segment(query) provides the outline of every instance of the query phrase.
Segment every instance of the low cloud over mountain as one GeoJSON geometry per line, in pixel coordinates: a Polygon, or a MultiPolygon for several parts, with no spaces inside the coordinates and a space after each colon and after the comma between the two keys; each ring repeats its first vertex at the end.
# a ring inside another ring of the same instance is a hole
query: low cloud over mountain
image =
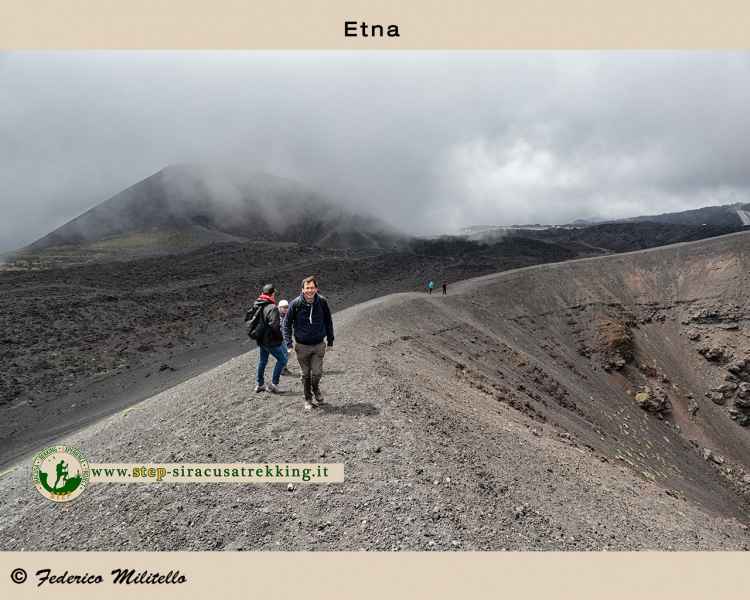
{"type": "Polygon", "coordinates": [[[8,53],[0,57],[0,251],[22,247],[166,165],[188,162],[237,165],[245,171],[261,171],[290,178],[329,197],[345,198],[352,213],[371,212],[392,225],[419,234],[441,233],[476,224],[567,223],[579,218],[609,219],[750,201],[750,125],[746,108],[750,103],[750,63],[748,52],[325,52],[90,52],[8,53]]]}

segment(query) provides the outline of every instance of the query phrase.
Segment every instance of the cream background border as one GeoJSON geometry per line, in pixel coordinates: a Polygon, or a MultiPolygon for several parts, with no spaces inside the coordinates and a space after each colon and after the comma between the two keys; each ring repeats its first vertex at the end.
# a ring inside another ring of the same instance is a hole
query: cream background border
{"type": "Polygon", "coordinates": [[[414,49],[419,48],[530,48],[746,48],[750,46],[750,8],[745,0],[338,0],[0,0],[0,48],[211,48],[220,49],[265,48],[269,49],[296,48],[414,49]],[[401,38],[344,38],[343,23],[349,19],[385,24],[399,23],[401,38]]]}
{"type": "Polygon", "coordinates": [[[669,597],[684,600],[747,598],[748,553],[419,553],[350,552],[346,553],[227,552],[223,553],[137,553],[77,552],[73,553],[0,553],[0,594],[9,599],[54,597],[63,598],[213,598],[273,599],[278,598],[377,600],[396,598],[451,598],[457,600],[481,598],[572,600],[662,600],[669,597]],[[189,583],[169,585],[112,585],[110,571],[115,568],[147,569],[165,574],[172,568],[187,576],[189,583]],[[100,573],[106,582],[96,585],[47,584],[36,588],[35,571],[50,567],[54,573],[100,573]],[[29,572],[29,579],[21,585],[11,583],[9,573],[18,566],[29,572]]]}

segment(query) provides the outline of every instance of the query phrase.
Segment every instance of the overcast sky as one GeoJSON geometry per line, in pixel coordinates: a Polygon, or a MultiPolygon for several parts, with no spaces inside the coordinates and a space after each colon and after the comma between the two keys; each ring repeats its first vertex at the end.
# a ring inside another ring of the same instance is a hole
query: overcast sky
{"type": "Polygon", "coordinates": [[[578,218],[630,216],[750,200],[750,53],[644,52],[100,52],[0,53],[0,252],[26,244],[168,164],[179,162],[233,163],[291,178],[365,209],[399,227],[415,233],[449,232],[471,224],[562,223],[578,218]]]}

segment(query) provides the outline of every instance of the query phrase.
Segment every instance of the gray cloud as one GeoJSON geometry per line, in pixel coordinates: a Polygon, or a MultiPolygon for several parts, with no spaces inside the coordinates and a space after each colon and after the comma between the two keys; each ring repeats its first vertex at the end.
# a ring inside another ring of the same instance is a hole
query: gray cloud
{"type": "Polygon", "coordinates": [[[29,242],[166,165],[179,162],[223,163],[293,178],[416,233],[449,231],[461,226],[486,223],[565,222],[581,217],[617,217],[690,208],[708,204],[750,201],[750,119],[750,53],[646,52],[306,52],[30,52],[0,54],[0,251],[29,242]]]}

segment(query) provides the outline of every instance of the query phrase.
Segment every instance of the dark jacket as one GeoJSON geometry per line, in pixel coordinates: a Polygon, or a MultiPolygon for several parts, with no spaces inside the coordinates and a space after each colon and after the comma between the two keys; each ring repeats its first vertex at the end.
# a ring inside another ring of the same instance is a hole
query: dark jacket
{"type": "Polygon", "coordinates": [[[267,325],[260,340],[257,340],[259,346],[275,347],[283,343],[284,339],[281,329],[280,314],[277,306],[273,303],[267,300],[258,298],[247,312],[244,320],[248,321],[256,308],[262,306],[263,316],[267,325]]]}
{"type": "Polygon", "coordinates": [[[284,340],[284,342],[288,348],[292,348],[292,340],[286,326],[286,322],[289,316],[289,311],[287,311],[286,315],[280,317],[281,321],[281,328],[284,340]]]}
{"type": "Polygon", "coordinates": [[[301,294],[290,303],[289,311],[285,323],[285,336],[291,339],[293,334],[293,338],[296,342],[307,345],[317,345],[326,337],[328,346],[333,346],[334,336],[333,324],[329,307],[326,298],[317,293],[312,304],[308,304],[301,294]]]}

